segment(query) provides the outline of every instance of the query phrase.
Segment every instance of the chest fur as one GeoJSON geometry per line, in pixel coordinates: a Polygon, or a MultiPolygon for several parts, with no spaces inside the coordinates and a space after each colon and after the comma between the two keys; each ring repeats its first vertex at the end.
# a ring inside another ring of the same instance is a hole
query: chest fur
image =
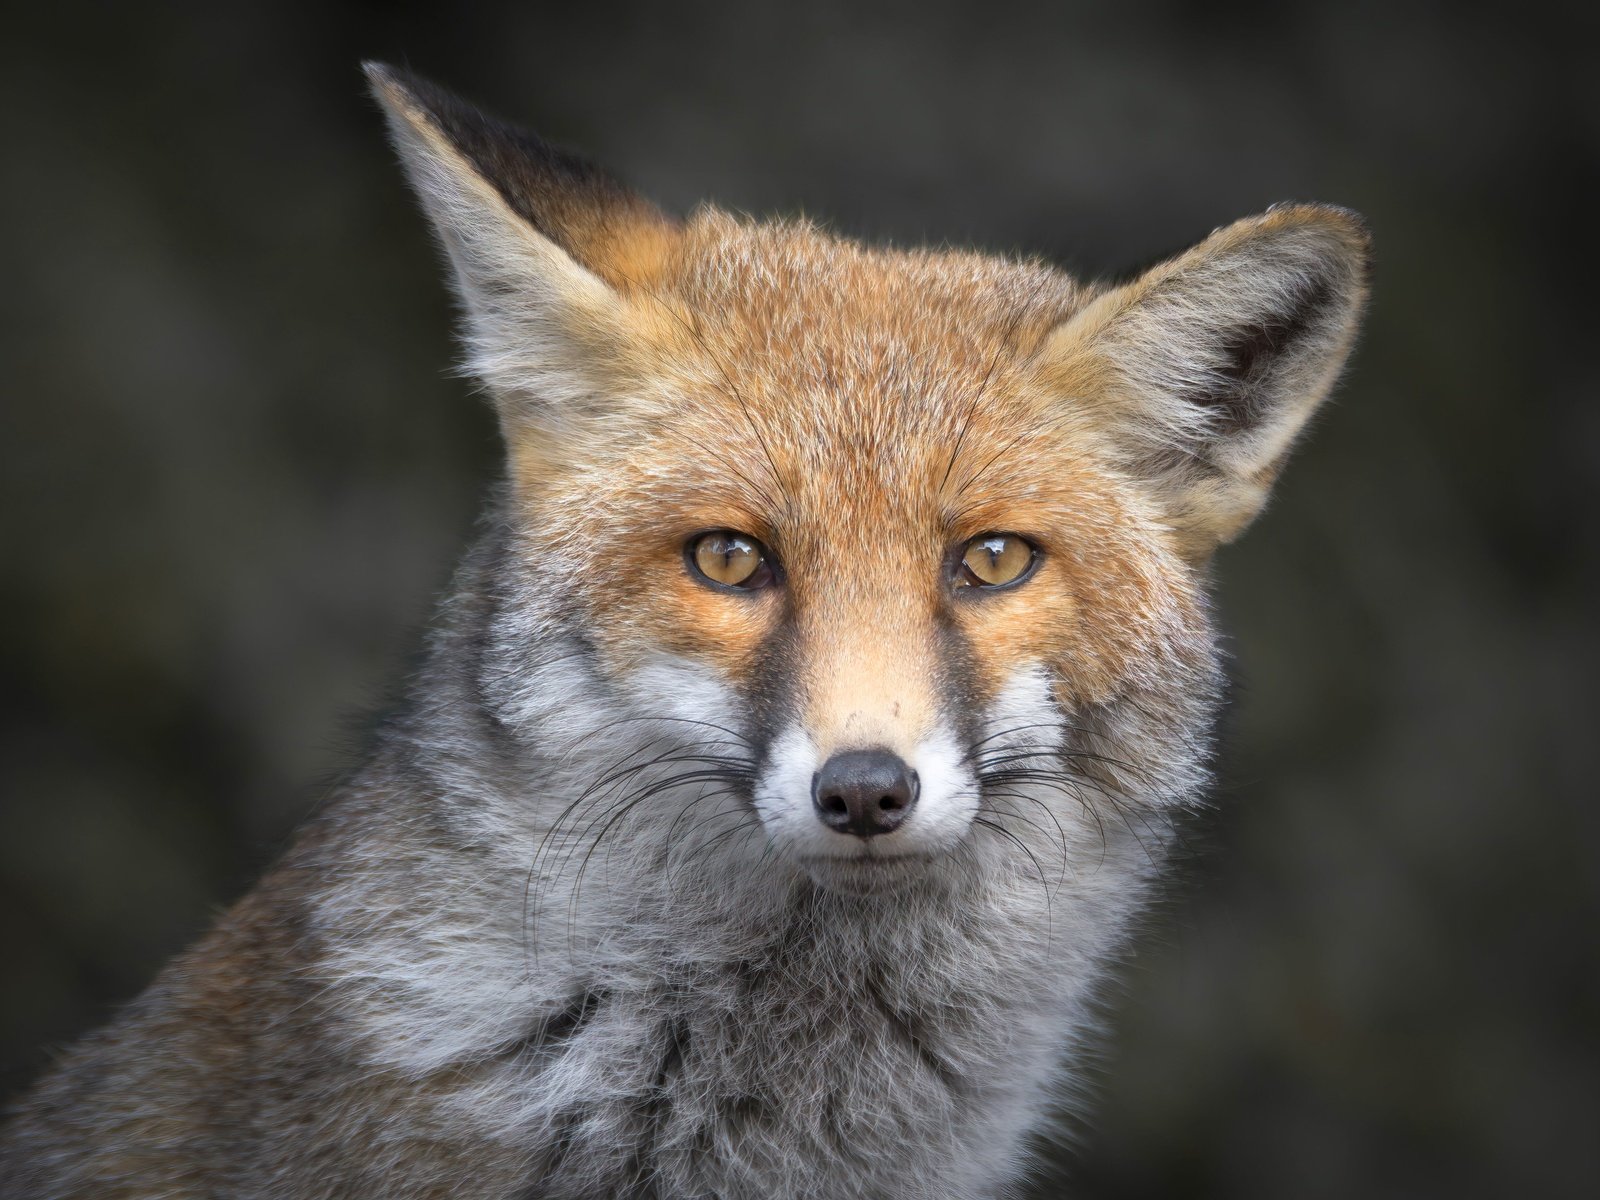
{"type": "Polygon", "coordinates": [[[724,965],[634,988],[590,991],[534,1029],[451,1101],[492,1139],[519,1156],[532,1193],[551,1197],[605,1194],[722,1195],[980,1195],[1009,1174],[1053,1069],[1068,1013],[1042,981],[1015,981],[1004,996],[995,979],[973,981],[824,963],[808,954],[783,963],[724,965]]]}

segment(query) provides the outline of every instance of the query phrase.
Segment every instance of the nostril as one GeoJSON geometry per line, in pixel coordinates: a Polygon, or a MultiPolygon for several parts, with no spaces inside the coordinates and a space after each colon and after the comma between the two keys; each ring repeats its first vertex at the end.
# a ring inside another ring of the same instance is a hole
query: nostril
{"type": "Polygon", "coordinates": [[[836,831],[864,837],[890,832],[902,824],[916,803],[918,792],[918,776],[896,755],[886,750],[845,751],[833,755],[813,779],[813,796],[816,813],[823,824],[836,831]]]}

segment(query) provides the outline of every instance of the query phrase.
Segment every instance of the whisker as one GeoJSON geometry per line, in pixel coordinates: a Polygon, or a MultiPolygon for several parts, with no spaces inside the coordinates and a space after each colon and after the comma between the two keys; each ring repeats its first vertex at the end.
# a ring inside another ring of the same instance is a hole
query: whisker
{"type": "MultiPolygon", "coordinates": [[[[963,415],[962,423],[954,440],[939,487],[942,492],[948,482],[980,403],[997,372],[1000,360],[1023,321],[1033,312],[1046,283],[1042,280],[1034,285],[1028,303],[1017,308],[1001,332],[986,372],[963,415]]],[[[959,498],[973,482],[967,480],[962,482],[956,493],[959,498]]]]}
{"type": "MultiPolygon", "coordinates": [[[[1062,870],[1058,882],[1058,889],[1064,882],[1066,873],[1070,865],[1070,851],[1068,838],[1053,810],[1039,798],[1026,793],[1002,792],[992,792],[993,796],[1004,799],[1026,800],[1044,812],[1056,830],[1056,842],[1060,851],[1062,870]]],[[[1048,829],[1012,810],[1009,815],[1048,836],[1048,829]]]]}
{"type": "Polygon", "coordinates": [[[774,511],[782,511],[792,507],[792,502],[766,438],[744,398],[723,364],[722,357],[710,348],[698,323],[698,316],[691,311],[692,320],[686,320],[678,310],[664,301],[655,290],[642,285],[619,270],[619,275],[635,289],[653,301],[692,337],[700,346],[735,399],[760,448],[778,493],[786,503],[778,505],[767,490],[758,486],[735,468],[729,468],[774,511]]]}
{"type": "MultiPolygon", "coordinates": [[[[1073,797],[1099,823],[1099,809],[1083,797],[1080,789],[1086,787],[1098,793],[1118,817],[1154,867],[1160,865],[1160,858],[1133,827],[1125,808],[1116,795],[1085,777],[1054,772],[1011,769],[984,778],[986,783],[1027,783],[1046,786],[1073,797]]],[[[1139,821],[1144,825],[1146,834],[1159,845],[1162,839],[1142,814],[1139,821]]],[[[1104,841],[1103,826],[1100,833],[1104,841]]]]}
{"type": "Polygon", "coordinates": [[[1013,843],[1025,854],[1032,863],[1046,903],[1047,919],[1047,944],[1053,939],[1053,903],[1048,881],[1036,857],[1023,841],[997,821],[991,820],[977,813],[973,818],[973,824],[992,830],[1013,843]]]}
{"type": "MultiPolygon", "coordinates": [[[[665,790],[699,781],[719,782],[734,788],[753,784],[752,763],[713,752],[716,747],[734,744],[718,740],[694,749],[676,743],[658,750],[668,739],[663,735],[632,748],[591,781],[575,799],[567,804],[548,827],[533,854],[525,881],[523,904],[524,941],[529,953],[527,968],[530,974],[536,961],[538,906],[533,885],[542,868],[554,878],[563,874],[573,855],[587,843],[588,849],[572,887],[574,903],[592,853],[616,823],[633,808],[665,790]],[[654,769],[692,764],[704,769],[676,773],[624,791],[630,780],[654,769]],[[568,825],[582,810],[599,804],[602,811],[580,830],[568,825]],[[587,838],[610,813],[612,818],[590,843],[587,838]],[[556,863],[550,858],[564,843],[566,851],[556,863]]],[[[712,722],[672,717],[623,717],[608,723],[600,729],[648,721],[673,722],[715,730],[733,737],[742,749],[749,739],[712,722]]],[[[575,909],[569,912],[569,921],[575,919],[575,909]]]]}

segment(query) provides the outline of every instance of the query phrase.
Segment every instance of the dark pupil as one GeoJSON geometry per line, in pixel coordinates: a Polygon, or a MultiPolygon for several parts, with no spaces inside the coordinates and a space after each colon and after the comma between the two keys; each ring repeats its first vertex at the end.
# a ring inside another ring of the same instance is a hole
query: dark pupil
{"type": "Polygon", "coordinates": [[[743,587],[751,581],[760,565],[760,555],[755,543],[739,534],[707,534],[694,549],[701,572],[726,586],[743,587]]]}
{"type": "Polygon", "coordinates": [[[1000,558],[1006,547],[1007,538],[999,537],[987,539],[982,543],[982,547],[989,555],[991,567],[997,567],[1000,558]]]}

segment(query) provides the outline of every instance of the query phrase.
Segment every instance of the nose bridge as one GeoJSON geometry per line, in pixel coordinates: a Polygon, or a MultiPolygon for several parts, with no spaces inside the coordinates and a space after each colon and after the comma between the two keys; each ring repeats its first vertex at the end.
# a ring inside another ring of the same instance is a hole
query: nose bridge
{"type": "Polygon", "coordinates": [[[905,580],[880,579],[820,590],[807,597],[797,621],[804,667],[805,724],[821,755],[878,746],[909,757],[918,741],[930,731],[937,717],[935,683],[937,674],[934,620],[922,589],[905,587],[905,580]]]}

